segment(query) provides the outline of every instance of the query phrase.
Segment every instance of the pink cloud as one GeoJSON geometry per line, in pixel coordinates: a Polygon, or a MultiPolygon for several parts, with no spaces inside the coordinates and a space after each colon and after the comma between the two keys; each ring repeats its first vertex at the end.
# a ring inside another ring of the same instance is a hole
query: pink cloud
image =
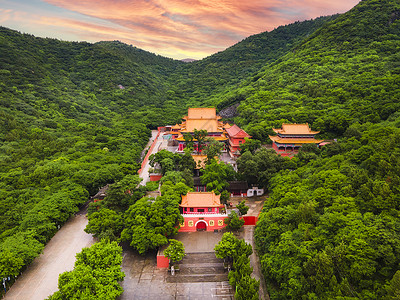
{"type": "Polygon", "coordinates": [[[94,38],[117,39],[130,42],[136,46],[143,47],[147,50],[172,57],[178,57],[173,53],[186,53],[190,56],[191,50],[199,58],[212,54],[234,44],[247,36],[269,30],[284,24],[288,24],[292,22],[345,11],[357,4],[359,0],[338,0],[334,1],[312,0],[253,0],[249,1],[235,0],[139,0],[135,1],[123,0],[82,0],[78,1],[64,0],[44,0],[50,4],[99,20],[107,21],[110,25],[104,26],[66,19],[62,21],[66,26],[70,26],[78,36],[84,36],[90,40],[94,38]]]}

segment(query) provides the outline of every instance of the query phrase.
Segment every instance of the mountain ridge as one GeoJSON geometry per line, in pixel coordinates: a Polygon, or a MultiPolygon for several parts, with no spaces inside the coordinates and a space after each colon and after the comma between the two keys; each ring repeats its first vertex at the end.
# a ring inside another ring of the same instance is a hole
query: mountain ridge
{"type": "MultiPolygon", "coordinates": [[[[264,273],[270,284],[271,295],[279,299],[306,297],[310,299],[374,299],[398,293],[400,247],[396,238],[399,233],[399,189],[400,65],[400,3],[392,0],[364,0],[347,13],[279,27],[274,31],[250,37],[223,52],[189,64],[158,56],[119,42],[81,43],[38,38],[0,27],[0,190],[0,276],[16,275],[39,254],[40,249],[66,220],[101,186],[127,178],[135,178],[143,148],[147,144],[151,128],[180,121],[188,107],[217,106],[219,111],[238,104],[237,114],[230,112],[227,116],[262,143],[268,143],[271,130],[285,123],[308,123],[324,137],[340,141],[321,149],[306,149],[291,160],[281,160],[282,170],[266,159],[257,161],[259,154],[255,154],[249,171],[253,176],[256,168],[267,168],[258,174],[268,185],[271,195],[258,224],[256,234],[264,273]]],[[[253,159],[253,154],[247,152],[243,159],[253,159]]],[[[277,157],[266,150],[267,157],[277,157]]]]}

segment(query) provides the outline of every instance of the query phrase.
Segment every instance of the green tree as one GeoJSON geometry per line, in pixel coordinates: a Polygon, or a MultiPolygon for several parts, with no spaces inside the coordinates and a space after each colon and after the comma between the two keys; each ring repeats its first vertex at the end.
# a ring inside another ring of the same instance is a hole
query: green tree
{"type": "Polygon", "coordinates": [[[186,147],[185,148],[185,154],[191,154],[193,152],[194,148],[194,146],[193,135],[189,133],[183,133],[183,135],[185,142],[186,147]]]}
{"type": "Polygon", "coordinates": [[[229,257],[233,259],[235,255],[236,251],[235,252],[236,247],[237,239],[234,235],[234,234],[230,232],[225,232],[227,233],[224,233],[221,240],[214,248],[215,253],[217,258],[219,258],[224,259],[229,257]]]}
{"type": "MultiPolygon", "coordinates": [[[[130,245],[134,248],[141,254],[143,254],[149,250],[169,243],[167,237],[176,234],[178,231],[177,226],[183,219],[179,211],[179,205],[180,195],[176,193],[173,189],[168,189],[166,193],[156,199],[142,198],[130,207],[125,214],[125,227],[121,234],[121,238],[126,241],[130,241],[130,245]]],[[[183,183],[181,184],[187,188],[183,183]]]]}
{"type": "Polygon", "coordinates": [[[249,207],[245,205],[245,200],[241,201],[240,201],[238,205],[237,204],[236,208],[239,209],[240,215],[246,215],[249,209],[249,207]]]}
{"type": "Polygon", "coordinates": [[[400,271],[397,271],[393,277],[390,281],[388,285],[386,285],[387,297],[386,299],[391,300],[399,299],[400,297],[400,271]]]}
{"type": "Polygon", "coordinates": [[[228,216],[228,218],[226,218],[225,217],[224,222],[227,226],[226,226],[228,230],[232,230],[236,231],[238,230],[244,225],[245,221],[242,219],[240,219],[238,215],[233,211],[231,211],[231,212],[228,216]]]}
{"type": "Polygon", "coordinates": [[[201,129],[203,130],[200,130],[194,129],[193,137],[195,141],[196,141],[198,146],[197,151],[197,152],[201,152],[203,148],[204,143],[205,145],[205,140],[207,136],[208,135],[207,130],[201,129]]]}
{"type": "Polygon", "coordinates": [[[261,141],[256,139],[253,139],[245,138],[245,143],[241,144],[240,149],[240,153],[243,154],[247,151],[248,151],[254,155],[257,150],[261,147],[261,141]]]}
{"type": "Polygon", "coordinates": [[[121,215],[114,211],[106,208],[103,208],[96,212],[95,212],[88,216],[88,220],[89,220],[88,224],[84,230],[86,232],[92,234],[96,237],[101,238],[99,239],[105,238],[113,241],[118,239],[123,229],[124,225],[123,218],[121,215]]]}
{"type": "Polygon", "coordinates": [[[4,278],[10,276],[18,276],[23,266],[28,264],[32,262],[35,257],[40,254],[44,247],[44,245],[39,242],[34,238],[36,234],[32,231],[25,232],[18,232],[15,234],[6,238],[0,245],[0,275],[4,278]]]}
{"type": "Polygon", "coordinates": [[[75,268],[71,271],[65,272],[60,275],[58,285],[59,290],[47,299],[53,300],[66,299],[115,299],[121,295],[123,290],[118,282],[123,280],[125,275],[121,270],[122,256],[122,248],[115,242],[103,241],[95,244],[89,248],[84,248],[81,253],[76,254],[77,259],[75,263],[75,268]]]}
{"type": "Polygon", "coordinates": [[[272,150],[268,150],[264,148],[260,148],[253,156],[250,151],[244,152],[242,156],[238,158],[237,163],[238,171],[239,175],[243,177],[248,183],[252,184],[256,184],[260,187],[268,188],[270,183],[271,178],[281,170],[285,168],[287,159],[284,158],[278,155],[272,150]]]}
{"type": "Polygon", "coordinates": [[[239,281],[237,286],[237,290],[235,293],[235,299],[242,300],[258,300],[259,298],[259,288],[260,282],[257,280],[249,276],[245,276],[239,281]]]}
{"type": "Polygon", "coordinates": [[[229,185],[227,180],[234,180],[235,176],[235,172],[233,169],[233,167],[222,162],[218,163],[216,160],[212,160],[209,164],[205,166],[205,168],[201,177],[201,182],[206,185],[208,191],[214,191],[220,193],[229,185]]]}
{"type": "Polygon", "coordinates": [[[207,138],[206,141],[206,145],[202,153],[203,154],[207,156],[206,163],[207,164],[211,164],[214,159],[219,158],[219,157],[221,154],[224,146],[223,143],[219,142],[212,138],[207,138]]]}
{"type": "Polygon", "coordinates": [[[168,247],[164,250],[164,256],[168,258],[172,262],[176,262],[180,261],[184,258],[185,254],[185,249],[183,243],[179,241],[172,239],[171,240],[170,238],[168,247]]]}

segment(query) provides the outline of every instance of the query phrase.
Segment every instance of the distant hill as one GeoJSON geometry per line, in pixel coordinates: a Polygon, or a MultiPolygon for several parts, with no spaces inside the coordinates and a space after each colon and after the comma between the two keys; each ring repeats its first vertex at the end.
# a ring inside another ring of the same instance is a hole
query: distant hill
{"type": "Polygon", "coordinates": [[[180,61],[187,63],[189,63],[197,61],[196,59],[186,58],[187,59],[183,59],[180,61]]]}
{"type": "Polygon", "coordinates": [[[231,89],[243,80],[267,64],[283,56],[304,39],[326,23],[336,18],[337,15],[302,22],[298,22],[285,26],[281,26],[270,32],[266,32],[251,36],[231,47],[225,50],[198,61],[180,66],[175,73],[171,76],[169,81],[175,96],[180,99],[185,98],[195,100],[204,105],[214,105],[219,102],[219,93],[231,89]]]}

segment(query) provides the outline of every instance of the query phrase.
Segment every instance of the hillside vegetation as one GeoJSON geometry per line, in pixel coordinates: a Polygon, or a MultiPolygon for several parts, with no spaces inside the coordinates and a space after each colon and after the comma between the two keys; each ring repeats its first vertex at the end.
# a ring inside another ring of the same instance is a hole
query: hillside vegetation
{"type": "MultiPolygon", "coordinates": [[[[271,196],[264,209],[256,228],[256,241],[271,299],[398,299],[400,291],[400,206],[400,150],[399,139],[400,115],[400,4],[393,0],[365,0],[345,14],[282,26],[271,32],[253,36],[224,51],[197,62],[187,64],[158,56],[119,42],[79,43],[38,38],[0,27],[0,220],[0,277],[18,275],[40,252],[59,227],[92,195],[104,184],[119,181],[136,186],[141,153],[153,127],[178,122],[190,106],[214,105],[221,109],[239,104],[234,121],[262,143],[268,142],[272,127],[278,127],[284,122],[310,123],[313,130],[321,130],[320,137],[337,138],[338,142],[321,149],[308,149],[281,167],[268,163],[281,161],[268,151],[246,154],[245,158],[268,157],[267,169],[255,177],[263,178],[271,196]]],[[[147,211],[139,200],[144,190],[137,190],[120,204],[121,191],[114,200],[132,215],[127,216],[133,225],[124,234],[126,240],[135,246],[136,226],[136,214],[147,211]]],[[[108,202],[107,215],[112,219],[118,211],[108,202]]],[[[118,236],[122,229],[120,225],[108,236],[118,236]]],[[[154,227],[153,220],[146,220],[146,226],[154,227]]],[[[102,225],[100,212],[94,217],[102,225]]],[[[173,232],[169,226],[165,232],[173,232]]]]}

